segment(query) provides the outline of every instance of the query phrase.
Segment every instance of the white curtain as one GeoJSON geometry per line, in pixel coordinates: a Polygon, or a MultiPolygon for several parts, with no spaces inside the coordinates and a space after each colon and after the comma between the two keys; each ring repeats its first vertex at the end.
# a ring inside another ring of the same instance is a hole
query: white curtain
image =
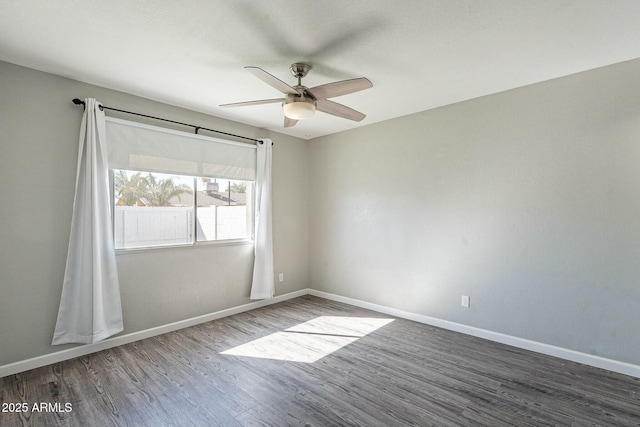
{"type": "Polygon", "coordinates": [[[266,139],[259,141],[257,148],[256,193],[255,236],[255,255],[252,285],[250,299],[268,299],[274,296],[274,269],[273,260],[272,227],[271,167],[272,163],[272,140],[266,139]]]}
{"type": "Polygon", "coordinates": [[[75,194],[68,252],[59,311],[52,344],[77,343],[92,343],[102,340],[123,330],[122,314],[112,229],[105,124],[105,116],[97,100],[88,98],[85,102],[85,111],[81,122],[75,194]]]}

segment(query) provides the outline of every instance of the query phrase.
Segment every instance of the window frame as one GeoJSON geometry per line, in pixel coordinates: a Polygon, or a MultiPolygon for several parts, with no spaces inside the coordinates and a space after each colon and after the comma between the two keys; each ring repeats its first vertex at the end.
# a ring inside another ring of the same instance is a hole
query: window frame
{"type": "Polygon", "coordinates": [[[254,244],[255,236],[255,217],[256,207],[253,199],[255,195],[256,185],[256,181],[210,176],[199,176],[174,173],[164,173],[155,171],[109,168],[109,184],[111,207],[112,240],[116,254],[145,251],[153,251],[167,249],[188,248],[212,246],[224,246],[254,244]],[[137,173],[138,172],[151,174],[156,173],[160,174],[177,176],[183,178],[191,178],[193,182],[193,219],[191,227],[191,232],[193,237],[192,242],[130,247],[116,247],[116,222],[115,224],[116,209],[115,173],[121,170],[137,173]],[[247,184],[251,189],[249,193],[252,199],[251,201],[247,200],[245,205],[249,208],[247,214],[247,236],[243,238],[207,240],[198,240],[198,179],[221,179],[229,181],[239,181],[247,184]]]}

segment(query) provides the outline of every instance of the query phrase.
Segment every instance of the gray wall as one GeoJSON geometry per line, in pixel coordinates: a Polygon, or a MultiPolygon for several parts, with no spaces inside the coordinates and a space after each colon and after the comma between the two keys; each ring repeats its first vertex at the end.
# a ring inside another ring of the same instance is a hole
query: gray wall
{"type": "Polygon", "coordinates": [[[313,140],[309,146],[309,281],[312,288],[391,307],[634,364],[640,364],[640,180],[640,60],[628,62],[384,122],[313,140]],[[460,295],[471,295],[471,308],[460,308],[460,295]]]}
{"type": "MultiPolygon", "coordinates": [[[[71,98],[95,97],[106,105],[163,117],[251,137],[265,137],[274,139],[273,173],[274,201],[274,252],[276,273],[285,272],[285,283],[276,283],[276,293],[281,294],[307,288],[307,175],[307,146],[302,140],[178,108],[103,88],[0,62],[0,219],[0,365],[54,352],[68,346],[50,347],[60,297],[68,242],[76,167],[79,129],[82,109],[71,104],[71,98]]],[[[117,256],[126,334],[247,303],[252,272],[253,246],[246,245],[215,245],[139,252],[117,256]]]]}

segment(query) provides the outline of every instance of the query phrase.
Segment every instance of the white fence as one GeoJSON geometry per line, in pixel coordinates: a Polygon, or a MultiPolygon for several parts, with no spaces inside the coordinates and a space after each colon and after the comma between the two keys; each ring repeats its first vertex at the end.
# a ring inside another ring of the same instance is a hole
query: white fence
{"type": "MultiPolygon", "coordinates": [[[[192,207],[153,207],[115,206],[115,248],[126,248],[187,244],[193,242],[194,227],[193,223],[194,212],[192,207]]],[[[198,208],[197,239],[203,241],[222,240],[244,238],[248,236],[249,223],[246,206],[211,206],[198,208]]]]}

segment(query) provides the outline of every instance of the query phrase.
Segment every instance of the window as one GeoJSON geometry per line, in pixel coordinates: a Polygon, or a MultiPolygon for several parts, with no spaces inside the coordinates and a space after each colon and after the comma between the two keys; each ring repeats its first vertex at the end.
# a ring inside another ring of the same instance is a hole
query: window
{"type": "Polygon", "coordinates": [[[257,161],[255,145],[224,140],[107,117],[106,124],[108,159],[112,179],[114,240],[116,249],[190,245],[207,242],[248,240],[253,237],[254,202],[253,197],[257,161]]]}
{"type": "Polygon", "coordinates": [[[253,198],[253,182],[248,181],[207,178],[198,178],[196,186],[197,190],[196,198],[197,202],[197,241],[211,241],[237,239],[246,239],[251,237],[253,228],[253,209],[251,209],[253,198]]]}
{"type": "Polygon", "coordinates": [[[253,215],[252,202],[253,182],[249,181],[157,173],[118,169],[113,171],[114,217],[114,237],[116,249],[137,248],[194,244],[196,242],[206,242],[226,240],[242,240],[251,238],[253,230],[253,215]]]}

